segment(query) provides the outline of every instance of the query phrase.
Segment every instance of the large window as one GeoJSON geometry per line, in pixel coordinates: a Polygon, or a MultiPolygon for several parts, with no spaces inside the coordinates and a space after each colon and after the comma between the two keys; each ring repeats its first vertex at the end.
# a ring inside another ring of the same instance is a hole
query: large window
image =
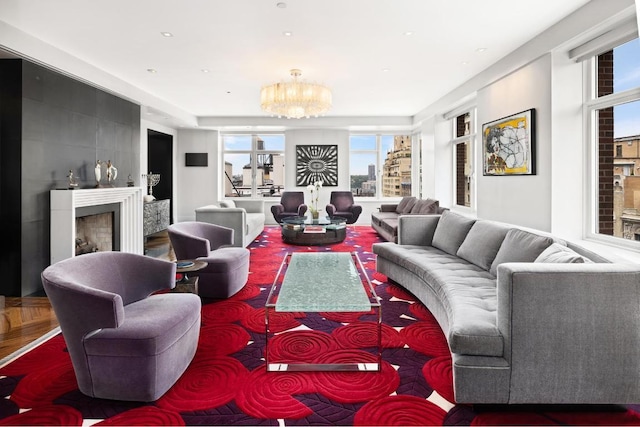
{"type": "Polygon", "coordinates": [[[370,197],[399,197],[411,195],[413,178],[412,169],[412,153],[413,147],[411,135],[350,135],[350,172],[351,190],[355,196],[370,197]]]}
{"type": "Polygon", "coordinates": [[[453,138],[451,142],[453,153],[454,164],[453,171],[454,172],[453,181],[454,203],[458,206],[473,207],[473,191],[474,187],[473,176],[473,143],[475,136],[473,132],[475,117],[475,109],[456,116],[451,121],[453,138]]]}
{"type": "Polygon", "coordinates": [[[594,189],[593,230],[596,234],[610,236],[630,240],[640,240],[640,41],[636,39],[620,45],[594,58],[590,68],[592,78],[587,86],[593,91],[585,106],[590,125],[592,145],[595,152],[593,167],[596,172],[594,176],[594,189]]]}
{"type": "Polygon", "coordinates": [[[223,164],[222,179],[224,183],[224,197],[279,197],[284,188],[285,178],[284,156],[285,144],[284,135],[280,134],[248,135],[236,134],[222,134],[223,164]]]}

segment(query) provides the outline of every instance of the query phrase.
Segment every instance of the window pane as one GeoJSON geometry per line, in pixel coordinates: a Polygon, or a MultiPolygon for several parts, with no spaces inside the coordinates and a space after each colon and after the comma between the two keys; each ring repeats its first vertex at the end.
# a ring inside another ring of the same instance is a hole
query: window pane
{"type": "Polygon", "coordinates": [[[258,195],[266,197],[281,197],[281,192],[284,188],[284,179],[285,175],[284,160],[284,154],[280,153],[275,153],[271,154],[258,154],[257,172],[256,176],[258,188],[258,195]]]}
{"type": "Polygon", "coordinates": [[[597,96],[603,96],[635,88],[640,87],[640,41],[635,39],[615,48],[611,51],[603,53],[597,57],[598,70],[597,87],[597,96]]]}
{"type": "Polygon", "coordinates": [[[375,197],[376,193],[376,160],[377,154],[376,152],[370,153],[352,152],[350,156],[350,169],[351,191],[355,196],[370,197],[375,197]]]}
{"type": "Polygon", "coordinates": [[[285,140],[284,135],[258,135],[258,150],[277,151],[285,151],[285,140]]]}
{"type": "Polygon", "coordinates": [[[471,144],[469,140],[455,145],[456,167],[456,175],[455,179],[456,185],[456,205],[471,207],[471,144]]]}
{"type": "Polygon", "coordinates": [[[634,240],[640,235],[640,101],[633,102],[597,110],[598,136],[598,212],[597,233],[604,234],[634,240]]]}
{"type": "Polygon", "coordinates": [[[223,135],[223,144],[224,150],[247,150],[247,151],[252,149],[251,143],[252,139],[251,135],[223,135]]]}
{"type": "Polygon", "coordinates": [[[385,156],[383,165],[382,192],[382,197],[398,197],[411,195],[411,139],[409,135],[397,136],[390,136],[386,135],[381,138],[383,152],[385,156]]]}
{"type": "Polygon", "coordinates": [[[225,197],[247,197],[251,196],[251,168],[250,153],[242,154],[224,153],[224,174],[223,179],[225,184],[224,189],[225,197]]]}
{"type": "Polygon", "coordinates": [[[376,150],[376,135],[351,135],[350,138],[350,150],[376,150]]]}

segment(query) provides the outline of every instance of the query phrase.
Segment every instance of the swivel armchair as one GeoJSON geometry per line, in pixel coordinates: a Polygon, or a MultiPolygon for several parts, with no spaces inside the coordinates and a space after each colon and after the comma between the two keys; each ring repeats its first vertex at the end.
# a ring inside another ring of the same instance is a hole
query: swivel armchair
{"type": "Polygon", "coordinates": [[[282,193],[280,203],[272,206],[271,211],[276,222],[280,223],[284,218],[294,216],[304,216],[307,210],[307,206],[304,202],[304,193],[296,191],[286,191],[282,193]]]}
{"type": "Polygon", "coordinates": [[[248,279],[249,267],[249,250],[243,247],[232,246],[234,242],[234,230],[223,226],[201,222],[194,221],[171,224],[168,228],[168,233],[173,249],[178,260],[196,260],[208,262],[207,268],[189,273],[199,277],[198,288],[198,294],[203,297],[216,298],[227,298],[232,296],[244,287],[248,279]]]}
{"type": "Polygon", "coordinates": [[[354,204],[353,194],[349,191],[332,191],[330,197],[330,203],[326,205],[326,211],[328,216],[331,217],[336,216],[345,218],[347,224],[351,224],[355,223],[362,212],[362,206],[354,204]]]}
{"type": "Polygon", "coordinates": [[[42,283],[58,320],[72,363],[79,389],[84,394],[95,398],[149,402],[157,400],[174,384],[187,368],[195,354],[199,338],[201,315],[201,302],[197,295],[172,293],[153,294],[157,291],[175,287],[175,263],[135,254],[120,252],[97,252],[66,259],[48,267],[41,274],[42,283]]]}

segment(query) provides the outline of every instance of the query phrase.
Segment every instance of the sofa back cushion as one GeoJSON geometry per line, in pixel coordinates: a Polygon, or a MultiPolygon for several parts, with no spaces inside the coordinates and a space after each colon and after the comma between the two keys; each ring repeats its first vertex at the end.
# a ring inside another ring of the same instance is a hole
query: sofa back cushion
{"type": "Polygon", "coordinates": [[[416,201],[411,210],[410,214],[438,214],[439,201],[432,199],[428,198],[426,199],[422,199],[416,201]]]}
{"type": "Polygon", "coordinates": [[[232,200],[223,200],[218,202],[221,208],[235,208],[236,206],[234,201],[232,200]]]}
{"type": "Polygon", "coordinates": [[[475,219],[463,216],[446,210],[442,215],[435,230],[432,242],[432,246],[437,248],[452,255],[456,255],[458,250],[474,223],[475,219]]]}
{"type": "Polygon", "coordinates": [[[406,214],[410,213],[418,198],[410,196],[405,196],[398,204],[396,208],[396,213],[401,214],[406,214]]]}
{"type": "Polygon", "coordinates": [[[503,224],[496,223],[491,221],[479,220],[474,223],[457,252],[457,256],[466,260],[488,271],[489,271],[494,260],[510,228],[503,224]]]}
{"type": "Polygon", "coordinates": [[[535,234],[519,229],[511,229],[506,235],[504,240],[494,260],[491,265],[490,271],[493,275],[497,275],[497,266],[502,263],[513,262],[534,262],[541,253],[554,242],[552,238],[535,234]]]}

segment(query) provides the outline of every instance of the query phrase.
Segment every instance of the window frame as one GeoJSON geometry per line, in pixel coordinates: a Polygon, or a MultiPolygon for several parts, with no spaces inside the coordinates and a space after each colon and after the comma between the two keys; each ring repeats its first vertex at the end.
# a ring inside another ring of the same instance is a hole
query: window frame
{"type": "Polygon", "coordinates": [[[456,210],[460,210],[469,213],[475,213],[477,208],[477,176],[476,171],[478,170],[477,145],[477,107],[473,105],[446,115],[450,122],[451,138],[449,142],[452,155],[451,190],[451,197],[452,205],[456,210]],[[469,162],[471,170],[469,175],[470,179],[469,185],[470,199],[470,206],[457,204],[457,148],[459,144],[468,143],[470,144],[469,150],[470,158],[469,162]],[[457,119],[461,116],[469,113],[469,133],[458,137],[457,134],[457,119]]]}
{"type": "Polygon", "coordinates": [[[378,132],[369,132],[365,131],[359,132],[349,132],[349,183],[351,180],[351,161],[353,154],[376,154],[376,191],[374,196],[356,196],[355,193],[353,197],[364,201],[371,200],[391,200],[401,198],[401,196],[384,196],[382,186],[382,170],[384,162],[387,153],[383,153],[382,138],[386,136],[396,137],[397,136],[404,136],[408,137],[411,144],[411,196],[417,196],[420,187],[421,175],[421,168],[415,168],[416,160],[420,153],[421,135],[419,131],[413,130],[409,131],[403,130],[394,130],[396,131],[378,132]],[[375,150],[364,150],[360,149],[356,150],[351,150],[351,138],[354,136],[368,136],[375,137],[376,145],[375,150]]]}
{"type": "MultiPolygon", "coordinates": [[[[584,234],[585,239],[621,248],[630,249],[640,252],[640,242],[611,235],[602,234],[598,233],[599,187],[599,158],[598,147],[599,143],[597,111],[632,102],[640,102],[640,87],[625,90],[601,96],[598,96],[597,75],[597,58],[602,52],[598,52],[583,61],[583,95],[585,100],[583,104],[583,118],[584,132],[587,149],[586,154],[585,182],[586,186],[584,234]]],[[[610,50],[627,42],[623,42],[610,48],[610,50]]],[[[615,158],[615,150],[612,154],[615,158]]]]}
{"type": "MultiPolygon", "coordinates": [[[[284,160],[286,153],[286,134],[283,132],[263,132],[259,133],[249,132],[220,132],[219,137],[221,150],[220,161],[220,171],[224,174],[225,156],[228,154],[248,154],[250,158],[251,174],[251,192],[249,196],[229,196],[224,192],[225,186],[226,178],[219,174],[223,178],[220,188],[220,193],[223,199],[230,198],[262,198],[270,196],[258,192],[259,185],[258,182],[258,156],[265,155],[281,155],[284,160]],[[224,141],[226,136],[251,136],[251,149],[233,150],[226,150],[224,141]],[[281,135],[283,139],[284,143],[282,151],[271,149],[258,149],[258,139],[262,136],[268,135],[281,135]]],[[[285,185],[285,181],[280,188],[284,191],[285,185]]],[[[273,197],[279,198],[281,195],[274,195],[273,197]]],[[[286,175],[283,175],[283,182],[286,178],[286,175]]]]}

